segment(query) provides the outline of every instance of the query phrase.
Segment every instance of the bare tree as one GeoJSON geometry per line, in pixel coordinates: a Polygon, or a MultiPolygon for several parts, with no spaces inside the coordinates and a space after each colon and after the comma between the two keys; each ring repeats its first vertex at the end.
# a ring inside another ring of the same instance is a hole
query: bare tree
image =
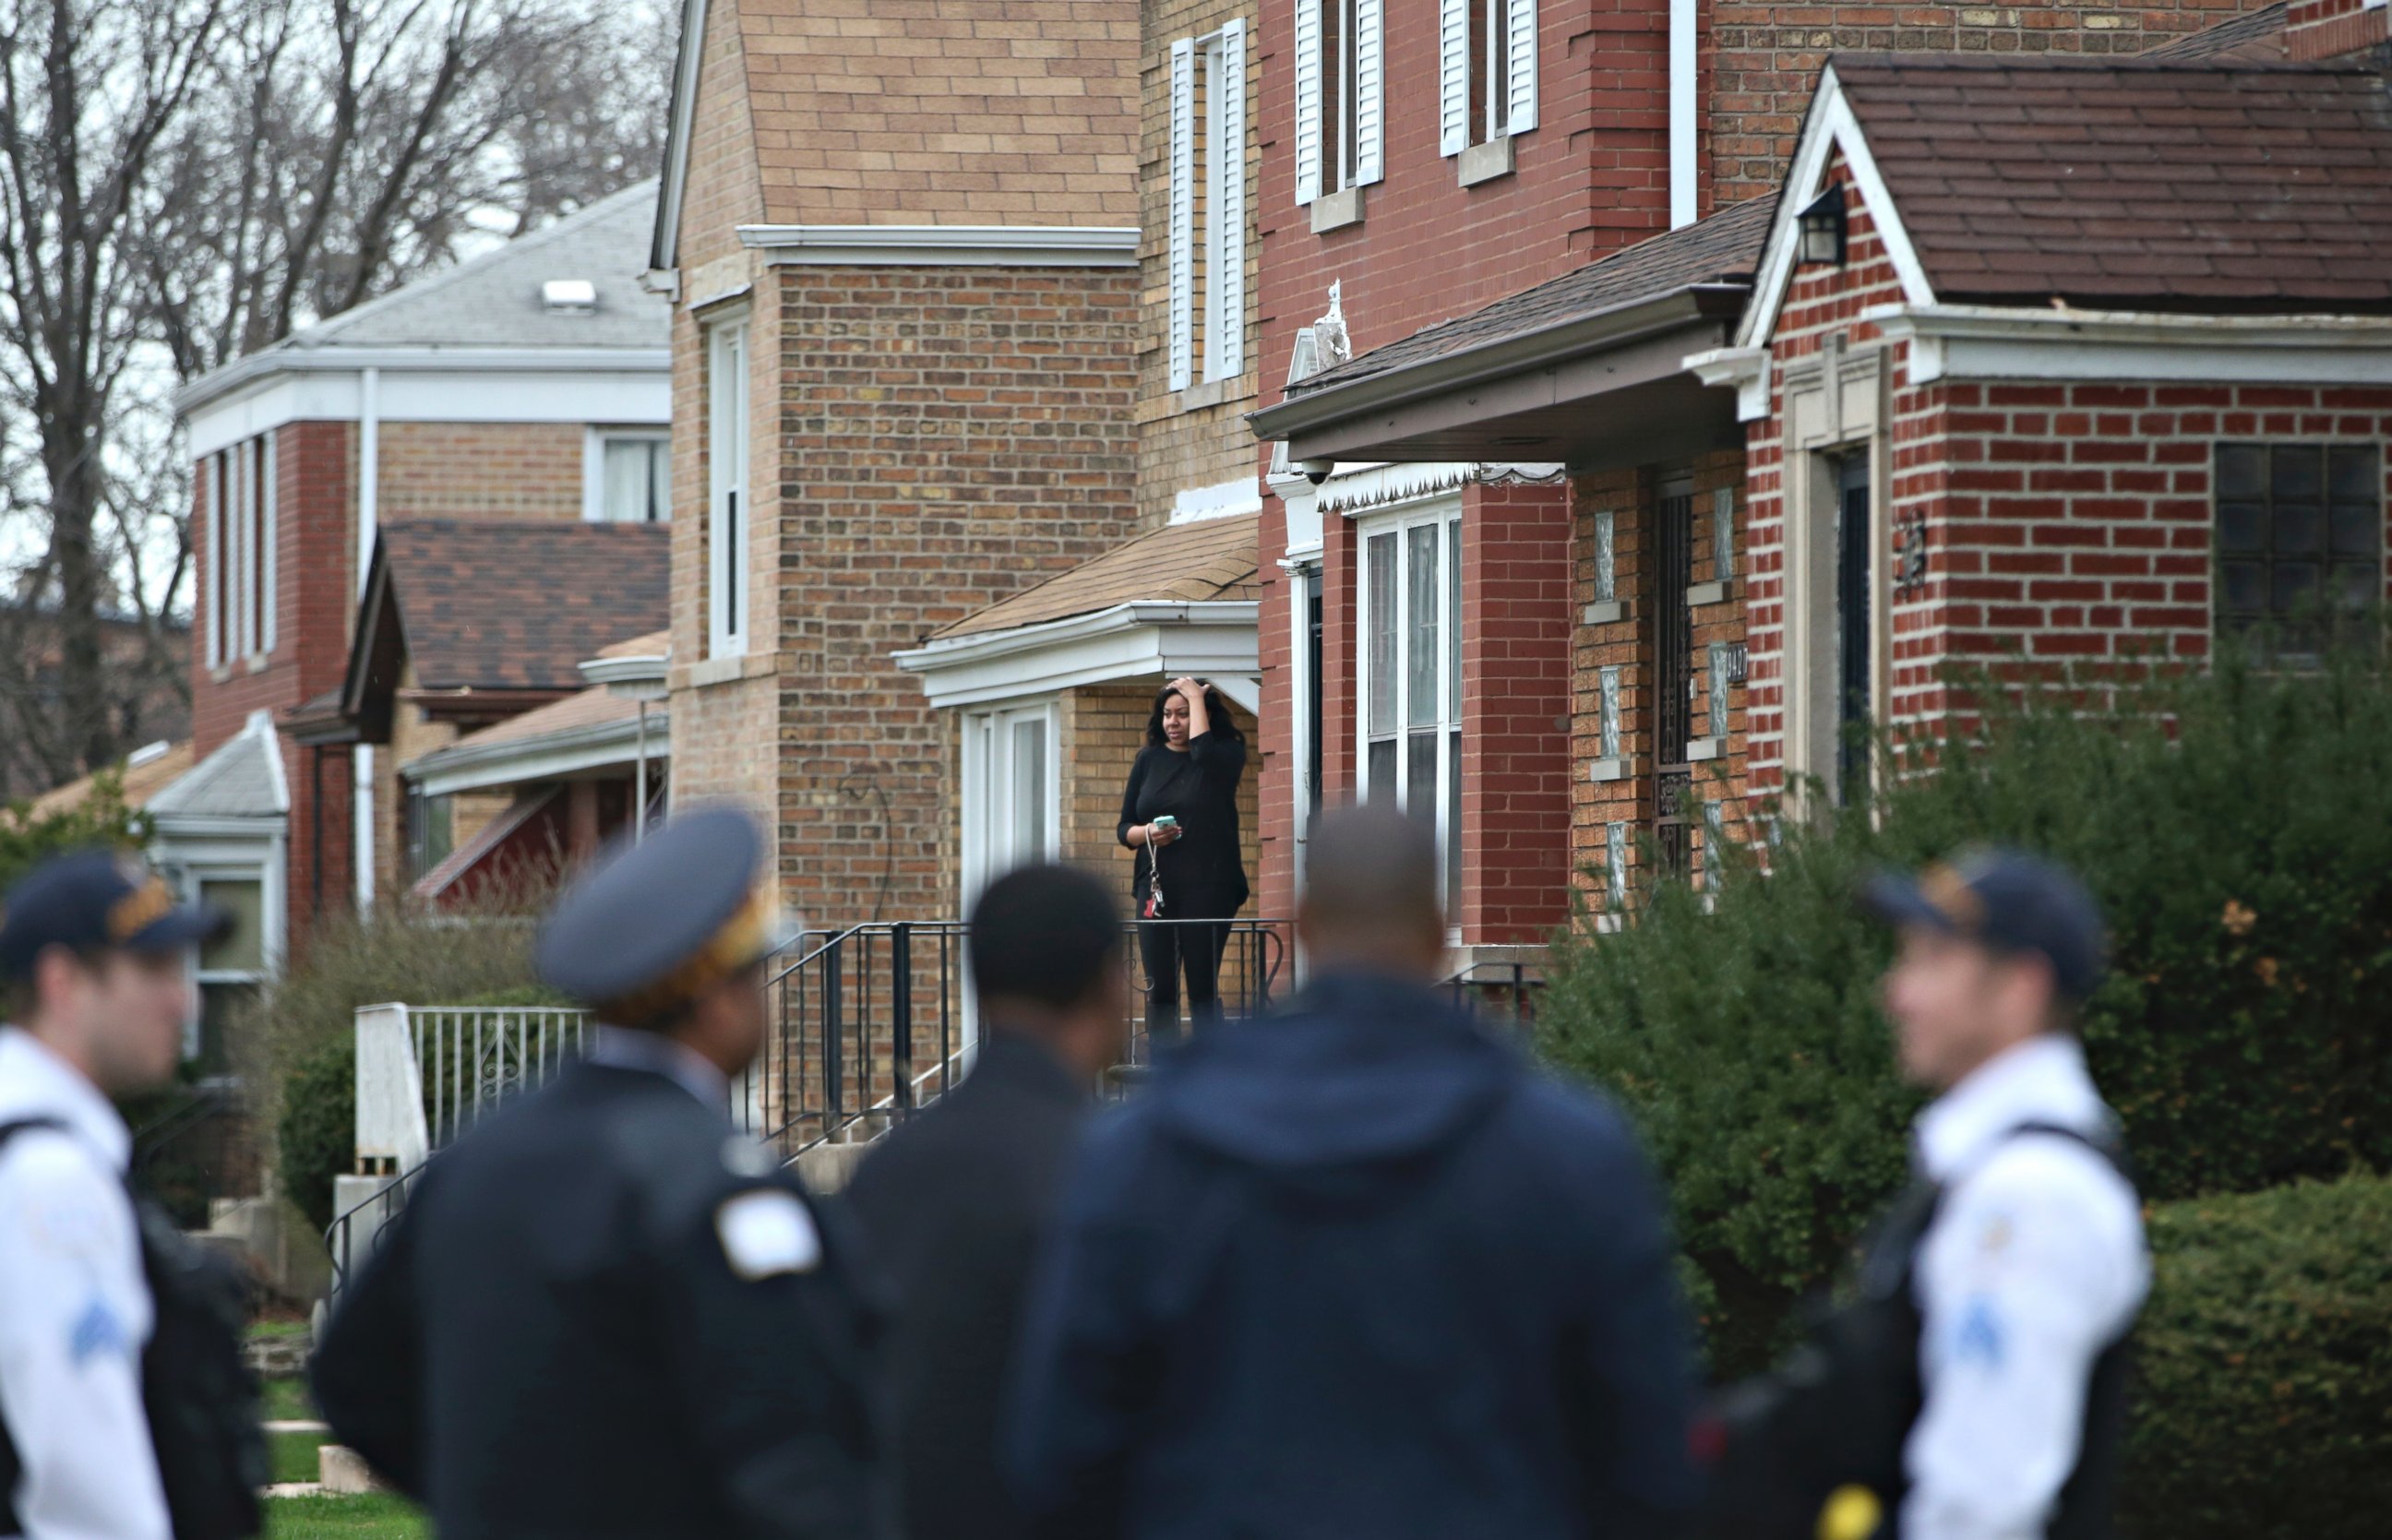
{"type": "Polygon", "coordinates": [[[184,686],[180,640],[166,618],[180,609],[189,559],[189,489],[167,401],[173,387],[456,258],[472,243],[523,230],[653,173],[660,162],[669,47],[658,47],[667,0],[0,0],[0,567],[20,570],[0,590],[0,786],[14,757],[42,784],[107,763],[124,748],[131,692],[184,686]],[[105,614],[135,620],[148,639],[136,666],[102,657],[105,614]]]}

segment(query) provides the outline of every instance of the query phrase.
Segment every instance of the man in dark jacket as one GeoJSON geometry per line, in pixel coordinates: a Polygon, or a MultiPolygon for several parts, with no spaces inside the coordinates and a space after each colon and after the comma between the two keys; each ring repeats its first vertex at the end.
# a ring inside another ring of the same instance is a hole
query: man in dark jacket
{"type": "Polygon", "coordinates": [[[566,894],[542,932],[536,957],[544,978],[592,1005],[602,1020],[583,1057],[434,1158],[362,1275],[344,1293],[313,1365],[317,1401],[337,1435],[430,1511],[442,1540],[878,1540],[885,1527],[866,1317],[846,1237],[765,1146],[733,1132],[729,1079],[752,1062],[767,1032],[761,974],[777,938],[763,833],[743,814],[713,809],[682,816],[613,855],[566,894]]]}
{"type": "Polygon", "coordinates": [[[1328,814],[1313,835],[1298,922],[1314,978],[1285,1016],[1225,1024],[1160,1068],[1150,1093],[1093,1130],[1082,1150],[1034,1289],[1021,1352],[1012,1456],[1026,1494],[1044,1506],[1106,1501],[1112,1533],[1143,1540],[1200,1536],[1542,1540],[1634,1534],[1669,1523],[1694,1497],[1686,1444],[1692,1355],[1658,1189],[1621,1119],[1596,1098],[1544,1079],[1431,990],[1445,946],[1434,850],[1425,831],[1398,813],[1374,807],[1328,814]]]}
{"type": "Polygon", "coordinates": [[[959,1088],[893,1133],[858,1170],[847,1196],[891,1291],[893,1319],[887,1345],[905,1529],[912,1540],[1001,1539],[1029,1534],[1026,1518],[999,1474],[996,1440],[1008,1364],[1038,1234],[1052,1213],[1096,1076],[1115,1060],[1128,1010],[1121,915],[1106,888],[1086,874],[1050,865],[1017,871],[993,884],[972,912],[968,940],[983,1035],[977,1063],[959,1088]]]}

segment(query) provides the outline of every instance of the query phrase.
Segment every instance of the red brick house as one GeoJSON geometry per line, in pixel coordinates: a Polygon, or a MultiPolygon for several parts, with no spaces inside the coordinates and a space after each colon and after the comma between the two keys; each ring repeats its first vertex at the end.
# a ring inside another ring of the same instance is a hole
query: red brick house
{"type": "MultiPolygon", "coordinates": [[[[1859,728],[1926,722],[1949,707],[1939,680],[1947,663],[2098,664],[2142,647],[2198,657],[2218,631],[2284,620],[2312,596],[2380,594],[2391,295],[2374,253],[2392,193],[2382,82],[2369,70],[2312,59],[2352,32],[2381,40],[2385,11],[2353,3],[2341,18],[2277,6],[2170,43],[2146,58],[1837,56],[1811,90],[1779,196],[1748,201],[1294,382],[1254,421],[1294,465],[1336,463],[1321,502],[1355,461],[1388,461],[1370,477],[1420,476],[1422,462],[1512,453],[1567,466],[1571,509],[1538,572],[1567,574],[1566,640],[1519,649],[1518,615],[1488,608],[1465,620],[1463,648],[1502,615],[1509,648],[1566,700],[1567,794],[1518,778],[1559,863],[1595,900],[1627,899],[1646,861],[1698,875],[1711,844],[1801,780],[1828,794],[1870,767],[1848,746],[1859,728]]],[[[1328,717],[1345,718],[1356,667],[1338,657],[1356,623],[1332,581],[1321,650],[1328,717]]],[[[1333,787],[1369,782],[1331,747],[1324,776],[1333,787]]],[[[1463,863],[1490,859],[1462,810],[1463,863]]],[[[1478,724],[1464,706],[1464,783],[1478,724]]],[[[1462,665],[1465,703],[1487,665],[1462,665]]]]}

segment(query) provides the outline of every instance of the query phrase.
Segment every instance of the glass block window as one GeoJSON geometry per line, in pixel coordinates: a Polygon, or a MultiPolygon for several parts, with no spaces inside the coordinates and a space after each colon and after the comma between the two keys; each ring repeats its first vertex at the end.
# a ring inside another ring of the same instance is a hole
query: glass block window
{"type": "Polygon", "coordinates": [[[2255,635],[2278,656],[2315,655],[2336,621],[2374,605],[2382,594],[2383,484],[2379,448],[2374,445],[2224,444],[2216,446],[2215,616],[2219,636],[2255,635]]]}

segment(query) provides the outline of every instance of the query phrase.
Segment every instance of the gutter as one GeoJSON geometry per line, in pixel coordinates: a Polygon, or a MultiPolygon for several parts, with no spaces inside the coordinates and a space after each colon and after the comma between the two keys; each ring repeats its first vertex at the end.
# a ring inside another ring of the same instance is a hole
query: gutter
{"type": "Polygon", "coordinates": [[[1065,619],[933,641],[916,648],[890,654],[901,668],[918,674],[1150,627],[1212,625],[1251,628],[1257,623],[1258,601],[1146,602],[1135,601],[1065,619]]]}
{"type": "Polygon", "coordinates": [[[184,416],[260,380],[285,373],[350,373],[374,369],[395,371],[499,372],[668,373],[670,367],[670,347],[480,347],[440,344],[352,346],[330,342],[313,344],[292,343],[279,344],[228,364],[180,388],[169,398],[177,416],[184,416]]]}
{"type": "Polygon", "coordinates": [[[1705,282],[1629,301],[1549,328],[1312,392],[1247,415],[1246,421],[1257,440],[1288,439],[1375,411],[1406,405],[1494,379],[1521,374],[1680,327],[1691,320],[1737,316],[1750,289],[1745,282],[1705,282]]]}
{"type": "MultiPolygon", "coordinates": [[[[432,795],[514,783],[532,778],[550,762],[559,758],[586,759],[578,768],[631,762],[643,729],[635,718],[627,718],[482,744],[451,744],[401,766],[400,774],[432,795]],[[515,773],[476,775],[474,771],[512,770],[515,773]],[[609,750],[620,750],[618,755],[602,757],[609,750]]],[[[665,718],[660,713],[649,719],[648,733],[653,736],[665,718]]],[[[663,757],[659,751],[651,749],[651,757],[663,757]]]]}

